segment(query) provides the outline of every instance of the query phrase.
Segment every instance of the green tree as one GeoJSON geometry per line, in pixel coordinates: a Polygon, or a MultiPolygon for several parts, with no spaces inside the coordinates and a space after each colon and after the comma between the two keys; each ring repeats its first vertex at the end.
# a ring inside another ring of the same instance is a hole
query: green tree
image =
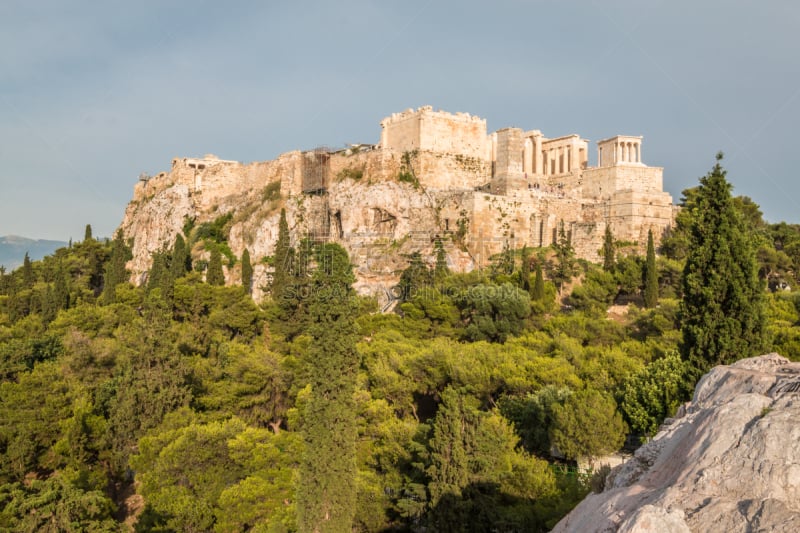
{"type": "Polygon", "coordinates": [[[673,416],[680,405],[689,398],[690,392],[684,383],[685,365],[677,352],[672,352],[652,362],[644,369],[626,381],[623,390],[620,403],[620,409],[634,432],[646,437],[653,437],[666,417],[673,416]]]}
{"type": "Polygon", "coordinates": [[[533,300],[538,301],[542,301],[545,297],[545,288],[542,267],[542,261],[540,260],[536,262],[535,278],[533,287],[532,292],[532,296],[533,300]]]}
{"type": "Polygon", "coordinates": [[[130,248],[126,245],[121,230],[118,231],[111,244],[111,251],[109,261],[106,263],[105,270],[103,296],[102,301],[108,305],[116,301],[115,289],[120,283],[124,283],[129,278],[129,273],[126,268],[126,263],[132,256],[130,248]]]}
{"type": "Polygon", "coordinates": [[[273,300],[283,307],[289,294],[293,269],[293,251],[291,247],[289,229],[285,209],[281,209],[279,224],[278,238],[276,244],[274,254],[274,271],[271,286],[271,295],[273,300]]]}
{"type": "Polygon", "coordinates": [[[553,405],[553,425],[550,432],[552,444],[568,458],[574,460],[584,457],[597,457],[618,450],[624,442],[627,428],[612,397],[593,389],[584,389],[571,395],[563,405],[557,403],[553,405]]]}
{"type": "Polygon", "coordinates": [[[35,280],[32,263],[30,259],[29,254],[26,252],[24,257],[22,269],[22,288],[27,289],[32,288],[34,284],[35,280]]]}
{"type": "Polygon", "coordinates": [[[401,301],[407,301],[411,300],[423,289],[431,287],[433,279],[433,275],[430,270],[425,264],[419,252],[413,252],[409,259],[409,265],[403,272],[397,287],[401,301]]]}
{"type": "Polygon", "coordinates": [[[245,291],[249,295],[252,291],[253,267],[251,261],[250,254],[247,248],[245,248],[242,254],[241,263],[241,267],[242,285],[245,291]]]}
{"type": "Polygon", "coordinates": [[[574,250],[572,246],[570,237],[565,229],[563,220],[559,225],[558,240],[554,245],[555,253],[555,261],[551,268],[551,273],[550,278],[556,283],[560,296],[564,285],[572,280],[577,271],[576,266],[574,250]]]}
{"type": "Polygon", "coordinates": [[[657,305],[659,296],[658,279],[658,273],[656,263],[653,234],[652,229],[648,231],[648,238],[646,260],[644,271],[644,299],[645,307],[649,308],[653,308],[657,305]]]}
{"type": "Polygon", "coordinates": [[[298,524],[300,532],[347,532],[351,530],[356,504],[356,442],[357,430],[354,399],[360,357],[355,347],[355,319],[357,304],[352,286],[355,279],[347,252],[337,244],[326,244],[320,247],[317,257],[317,268],[313,275],[308,333],[312,339],[306,354],[310,391],[301,426],[305,447],[299,470],[299,483],[297,491],[298,524]]]}
{"type": "Polygon", "coordinates": [[[210,257],[206,274],[206,282],[211,285],[215,285],[220,286],[225,284],[224,276],[222,264],[221,253],[218,246],[214,246],[211,250],[210,257]]]}
{"type": "Polygon", "coordinates": [[[93,240],[93,235],[92,228],[90,224],[87,224],[85,227],[84,241],[88,241],[93,240]]]}
{"type": "Polygon", "coordinates": [[[615,249],[613,236],[610,224],[607,223],[605,229],[603,251],[603,269],[608,272],[613,271],[615,264],[615,249]]]}
{"type": "Polygon", "coordinates": [[[435,281],[440,283],[449,274],[449,270],[447,264],[447,256],[441,239],[437,238],[434,246],[436,262],[435,261],[434,276],[435,281]]]}
{"type": "Polygon", "coordinates": [[[688,254],[682,278],[683,294],[681,308],[682,356],[690,363],[690,378],[697,378],[714,365],[732,363],[738,359],[758,354],[766,345],[764,290],[758,276],[758,268],[751,236],[735,207],[731,197],[731,186],[726,179],[726,172],[721,165],[721,152],[712,170],[701,179],[697,194],[695,211],[690,229],[688,254]]]}
{"type": "Polygon", "coordinates": [[[185,241],[182,235],[178,233],[175,240],[172,251],[172,256],[170,265],[171,275],[173,279],[177,279],[186,275],[191,269],[191,258],[185,241]]]}
{"type": "Polygon", "coordinates": [[[531,266],[531,258],[529,250],[526,245],[522,247],[521,254],[521,265],[519,273],[519,287],[530,294],[531,288],[530,280],[531,266]]]}

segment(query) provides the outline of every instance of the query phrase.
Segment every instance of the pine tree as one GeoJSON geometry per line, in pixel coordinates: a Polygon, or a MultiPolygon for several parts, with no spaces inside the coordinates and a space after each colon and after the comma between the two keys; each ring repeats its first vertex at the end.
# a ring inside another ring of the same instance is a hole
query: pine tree
{"type": "Polygon", "coordinates": [[[607,272],[613,271],[615,264],[615,249],[613,236],[610,224],[607,223],[605,230],[603,250],[603,269],[607,272]]]}
{"type": "Polygon", "coordinates": [[[683,298],[681,305],[682,356],[691,365],[690,378],[697,378],[714,365],[731,363],[739,359],[755,355],[765,348],[766,340],[763,287],[758,277],[758,270],[752,239],[735,207],[731,197],[731,186],[726,179],[726,172],[720,164],[722,157],[720,153],[712,170],[701,179],[696,201],[695,213],[690,228],[688,254],[682,278],[683,298]]]}
{"type": "Polygon", "coordinates": [[[648,239],[645,268],[644,271],[644,299],[645,307],[650,308],[654,308],[658,303],[659,290],[658,283],[658,274],[656,265],[655,250],[652,229],[648,231],[648,239]]]}
{"type": "Polygon", "coordinates": [[[211,285],[224,285],[224,275],[223,271],[221,253],[218,247],[214,246],[211,251],[210,258],[206,274],[206,282],[211,285]]]}
{"type": "Polygon", "coordinates": [[[301,429],[305,443],[305,452],[301,459],[299,471],[300,479],[297,490],[298,530],[302,532],[350,532],[356,507],[356,447],[357,427],[354,400],[359,362],[359,357],[355,347],[356,331],[354,322],[357,306],[352,285],[355,280],[347,252],[337,244],[325,244],[320,248],[317,258],[318,269],[313,273],[308,333],[312,340],[306,354],[307,368],[311,390],[305,410],[301,429]]]}
{"type": "Polygon", "coordinates": [[[274,257],[274,271],[271,286],[271,293],[272,299],[280,305],[282,305],[287,296],[291,282],[290,277],[292,276],[293,264],[293,251],[290,244],[290,237],[287,219],[285,209],[281,209],[279,224],[278,237],[275,248],[274,257]]]}
{"type": "Polygon", "coordinates": [[[85,227],[84,242],[93,240],[92,228],[90,224],[87,224],[85,227]]]}
{"type": "Polygon", "coordinates": [[[247,294],[251,294],[252,290],[253,268],[250,257],[250,253],[246,247],[242,254],[241,260],[242,266],[241,264],[242,286],[247,294]]]}

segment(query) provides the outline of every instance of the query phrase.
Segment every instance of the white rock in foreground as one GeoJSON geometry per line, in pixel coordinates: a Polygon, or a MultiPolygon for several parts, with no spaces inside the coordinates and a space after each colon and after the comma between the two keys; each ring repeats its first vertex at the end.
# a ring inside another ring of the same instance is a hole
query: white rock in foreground
{"type": "Polygon", "coordinates": [[[669,419],[655,438],[637,451],[632,459],[609,473],[604,492],[590,495],[554,527],[554,532],[707,532],[800,531],[800,366],[775,353],[738,361],[733,365],[715,367],[699,381],[691,403],[674,419],[669,419]]]}

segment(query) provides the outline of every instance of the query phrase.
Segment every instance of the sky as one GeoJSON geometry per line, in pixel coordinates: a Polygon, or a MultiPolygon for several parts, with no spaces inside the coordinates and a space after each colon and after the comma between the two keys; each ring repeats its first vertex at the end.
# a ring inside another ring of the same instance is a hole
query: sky
{"type": "Polygon", "coordinates": [[[121,221],[139,174],[168,170],[174,157],[214,155],[243,162],[269,160],[286,151],[380,140],[380,120],[394,112],[426,105],[452,112],[463,111],[486,119],[489,132],[509,126],[541,130],[547,138],[576,133],[590,140],[590,164],[596,164],[595,141],[619,134],[644,136],[642,158],[647,165],[664,167],[664,185],[675,201],[713,167],[715,154],[721,150],[734,194],[749,196],[760,205],[767,221],[800,222],[800,155],[795,128],[800,122],[800,6],[796,0],[652,0],[435,1],[431,0],[306,2],[178,0],[103,1],[5,0],[0,5],[0,234],[59,240],[82,237],[86,223],[92,224],[95,236],[111,236],[121,221]]]}

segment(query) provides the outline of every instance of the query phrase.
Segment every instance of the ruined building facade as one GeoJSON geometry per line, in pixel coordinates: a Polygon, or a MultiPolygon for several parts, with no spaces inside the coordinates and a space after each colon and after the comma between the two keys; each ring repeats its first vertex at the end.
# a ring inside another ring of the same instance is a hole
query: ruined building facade
{"type": "Polygon", "coordinates": [[[393,114],[382,121],[380,142],[340,150],[322,149],[284,153],[274,160],[244,164],[214,157],[173,159],[171,170],[139,182],[121,227],[126,235],[136,238],[132,268],[136,274],[148,269],[151,252],[171,243],[187,216],[203,222],[225,213],[233,214],[229,244],[236,255],[246,247],[256,259],[273,254],[279,208],[286,208],[295,241],[309,235],[316,239],[340,242],[351,253],[361,283],[387,285],[400,274],[410,251],[430,252],[433,239],[440,236],[447,244],[448,258],[454,271],[482,267],[504,247],[544,247],[553,243],[562,224],[579,257],[597,262],[607,224],[617,240],[644,246],[650,228],[657,239],[673,221],[672,197],[663,190],[662,169],[642,163],[642,137],[616,136],[597,142],[597,166],[589,166],[589,142],[578,135],[548,138],[539,131],[507,128],[488,134],[485,120],[468,114],[437,111],[428,106],[393,114]]]}

